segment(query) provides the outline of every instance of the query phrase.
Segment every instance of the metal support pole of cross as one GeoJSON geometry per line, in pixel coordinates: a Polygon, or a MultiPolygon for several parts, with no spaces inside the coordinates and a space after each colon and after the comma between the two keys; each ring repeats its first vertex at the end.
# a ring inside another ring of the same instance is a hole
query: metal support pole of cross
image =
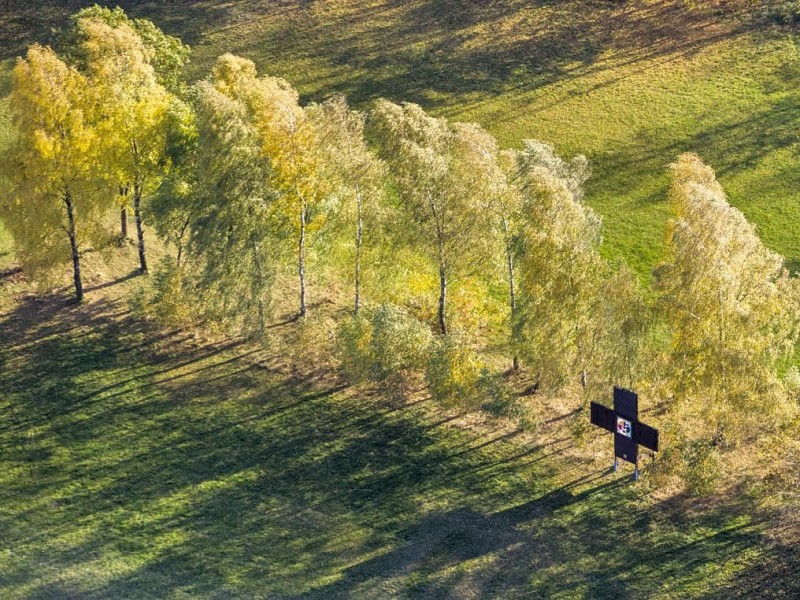
{"type": "Polygon", "coordinates": [[[618,457],[635,465],[633,480],[637,482],[639,478],[638,461],[638,445],[658,452],[659,431],[643,423],[638,420],[638,395],[632,391],[621,388],[615,386],[613,390],[614,409],[612,410],[596,402],[591,402],[591,423],[615,434],[614,455],[614,464],[613,469],[616,473],[618,466],[618,457]]]}

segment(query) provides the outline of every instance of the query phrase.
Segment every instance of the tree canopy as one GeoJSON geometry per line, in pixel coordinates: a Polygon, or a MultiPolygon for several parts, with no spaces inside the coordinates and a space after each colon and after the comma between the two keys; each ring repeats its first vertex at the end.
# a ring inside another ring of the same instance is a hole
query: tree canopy
{"type": "Polygon", "coordinates": [[[74,15],[59,51],[34,44],[15,65],[10,103],[13,126],[12,147],[2,158],[0,218],[11,233],[22,268],[33,277],[71,267],[76,300],[84,298],[80,259],[86,250],[107,245],[113,218],[133,208],[140,272],[148,272],[144,239],[161,260],[136,302],[175,322],[211,325],[264,340],[273,326],[302,317],[294,355],[329,356],[351,380],[403,391],[407,381],[425,382],[433,398],[451,407],[486,409],[535,424],[515,384],[548,394],[573,394],[585,405],[618,383],[642,390],[675,422],[692,423],[693,428],[665,428],[671,452],[663,462],[700,490],[722,471],[724,453],[791,427],[798,414],[799,378],[794,355],[800,329],[800,286],[779,255],[766,248],[745,216],[730,204],[712,169],[693,154],[683,154],[671,168],[665,250],[651,286],[643,285],[627,266],[610,262],[600,253],[602,223],[582,197],[591,171],[586,157],[561,158],[550,143],[528,139],[518,148],[503,148],[483,126],[432,115],[416,104],[379,100],[366,110],[353,110],[343,95],[307,105],[288,81],[258,72],[253,61],[230,54],[221,55],[208,78],[189,86],[180,77],[189,49],[148,22],[128,18],[122,10],[94,6],[74,15]]]}
{"type": "Polygon", "coordinates": [[[80,267],[80,253],[89,239],[101,231],[102,203],[95,184],[99,167],[99,134],[94,106],[95,92],[85,77],[75,69],[67,65],[49,48],[33,45],[25,57],[18,59],[13,75],[13,89],[10,99],[16,134],[12,148],[5,155],[5,171],[10,182],[10,192],[2,205],[4,222],[13,235],[18,255],[24,269],[33,273],[48,270],[71,259],[76,300],[83,300],[83,290],[80,267]]]}

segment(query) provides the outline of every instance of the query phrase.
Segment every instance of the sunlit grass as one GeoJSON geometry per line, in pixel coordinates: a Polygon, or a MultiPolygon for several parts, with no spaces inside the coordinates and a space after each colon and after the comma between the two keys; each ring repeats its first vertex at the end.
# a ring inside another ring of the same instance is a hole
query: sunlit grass
{"type": "Polygon", "coordinates": [[[223,28],[209,20],[206,34],[198,37],[192,74],[202,77],[217,54],[229,50],[254,58],[262,71],[285,77],[312,100],[336,91],[345,93],[362,107],[378,96],[419,102],[431,110],[456,119],[478,121],[495,133],[505,145],[516,145],[527,136],[550,141],[564,154],[585,153],[592,161],[594,175],[587,185],[587,202],[604,215],[604,252],[609,258],[626,260],[647,280],[660,255],[666,217],[667,167],[681,152],[696,151],[716,169],[732,203],[743,210],[771,248],[783,254],[793,268],[800,262],[800,172],[795,168],[800,120],[800,57],[794,35],[685,12],[677,3],[644,1],[620,5],[574,2],[551,4],[507,2],[478,7],[473,3],[450,4],[428,0],[401,4],[366,0],[356,3],[326,3],[271,10],[256,2],[227,12],[242,17],[223,28]]]}
{"type": "MultiPolygon", "coordinates": [[[[254,1],[182,3],[143,6],[123,3],[133,14],[150,17],[167,30],[185,38],[195,47],[189,77],[204,77],[216,56],[229,50],[255,59],[262,71],[287,78],[310,100],[343,91],[360,107],[381,96],[419,102],[437,114],[481,122],[509,146],[531,136],[549,141],[565,154],[586,153],[591,159],[595,175],[588,184],[587,201],[604,216],[604,254],[627,261],[646,279],[660,256],[666,212],[667,167],[681,151],[696,151],[716,169],[732,200],[757,225],[768,246],[786,256],[791,266],[800,264],[800,172],[795,168],[800,107],[800,62],[794,34],[743,26],[735,20],[688,12],[680,2],[588,3],[577,0],[552,4],[511,0],[501,3],[364,0],[358,2],[272,3],[254,1]]],[[[23,35],[27,27],[41,27],[59,11],[51,8],[43,13],[17,15],[9,30],[17,35],[5,42],[7,57],[20,51],[36,34],[23,35]]]]}

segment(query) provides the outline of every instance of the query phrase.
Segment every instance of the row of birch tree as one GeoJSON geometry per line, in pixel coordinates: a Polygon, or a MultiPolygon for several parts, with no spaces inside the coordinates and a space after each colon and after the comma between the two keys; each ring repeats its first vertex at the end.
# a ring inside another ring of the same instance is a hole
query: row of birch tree
{"type": "Polygon", "coordinates": [[[122,10],[94,7],[77,12],[55,50],[35,44],[15,65],[11,98],[15,138],[3,158],[1,218],[14,237],[18,259],[31,277],[70,262],[76,300],[83,300],[82,253],[113,240],[110,222],[119,222],[119,239],[128,238],[128,214],[133,214],[139,271],[148,272],[147,226],[167,250],[153,276],[153,294],[161,316],[198,323],[215,322],[249,335],[263,335],[291,302],[295,316],[305,320],[313,310],[312,296],[343,298],[338,335],[340,365],[354,379],[386,381],[404,370],[424,370],[432,393],[447,402],[477,405],[499,396],[487,377],[500,356],[511,372],[526,371],[536,388],[557,391],[574,384],[588,398],[605,394],[612,383],[648,389],[663,399],[675,423],[693,422],[693,427],[666,427],[683,469],[708,472],[716,454],[785,428],[796,416],[799,377],[792,367],[798,332],[798,282],[784,267],[782,258],[764,247],[751,224],[728,202],[711,169],[689,153],[673,164],[665,255],[647,289],[625,265],[612,264],[600,255],[601,219],[583,201],[583,186],[591,172],[586,158],[561,159],[550,145],[532,139],[506,150],[482,126],[434,117],[415,104],[377,100],[367,113],[353,110],[342,95],[303,106],[296,90],[283,79],[258,74],[253,61],[227,54],[220,57],[208,78],[190,86],[180,78],[190,50],[148,21],[129,19],[122,10]]]}

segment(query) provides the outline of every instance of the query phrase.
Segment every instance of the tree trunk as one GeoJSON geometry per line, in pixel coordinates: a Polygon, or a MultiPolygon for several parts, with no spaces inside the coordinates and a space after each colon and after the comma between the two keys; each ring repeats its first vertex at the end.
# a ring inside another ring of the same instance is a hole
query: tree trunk
{"type": "Polygon", "coordinates": [[[121,243],[128,239],[127,216],[127,203],[126,198],[129,192],[129,184],[119,185],[120,207],[120,221],[121,243]]]}
{"type": "Polygon", "coordinates": [[[305,202],[302,202],[300,216],[300,230],[298,254],[298,272],[300,283],[300,309],[299,316],[304,319],[307,313],[306,298],[305,269],[305,247],[306,217],[306,207],[305,202]]]}
{"type": "Polygon", "coordinates": [[[135,222],[137,232],[138,248],[138,252],[140,265],[139,272],[145,275],[148,271],[145,253],[144,239],[141,212],[141,204],[142,186],[140,182],[134,182],[134,196],[133,203],[135,222]]]}
{"type": "Polygon", "coordinates": [[[446,307],[447,285],[446,270],[446,266],[440,253],[439,271],[440,285],[440,293],[438,311],[438,318],[441,335],[447,335],[448,332],[445,313],[446,307]]]}
{"type": "MultiPolygon", "coordinates": [[[[256,292],[256,297],[259,321],[259,330],[263,333],[266,329],[267,324],[266,317],[266,313],[264,304],[260,294],[256,292]]],[[[257,242],[253,238],[252,245],[253,261],[258,272],[258,280],[263,282],[263,272],[264,272],[260,258],[260,248],[257,242]]],[[[180,246],[179,248],[179,261],[180,259],[180,246]]]]}
{"type": "Polygon", "coordinates": [[[73,205],[70,193],[66,192],[63,199],[66,206],[68,219],[68,233],[70,240],[73,268],[73,277],[76,297],[76,301],[80,303],[83,299],[83,291],[81,275],[80,258],[78,247],[73,205]]]}
{"type": "Polygon", "coordinates": [[[358,184],[356,184],[357,223],[355,251],[355,287],[354,314],[358,316],[360,305],[360,283],[361,261],[361,252],[363,229],[362,206],[361,196],[358,184]]]}
{"type": "Polygon", "coordinates": [[[445,240],[444,230],[440,214],[435,201],[429,195],[428,199],[435,225],[435,230],[437,246],[437,255],[439,268],[440,290],[438,313],[439,328],[442,335],[447,335],[446,310],[447,284],[447,276],[444,244],[445,240]]]}
{"type": "Polygon", "coordinates": [[[121,238],[123,241],[127,239],[128,235],[127,226],[127,209],[123,206],[120,213],[120,228],[121,238]]]}
{"type": "Polygon", "coordinates": [[[176,245],[177,247],[177,265],[180,269],[182,259],[184,243],[184,237],[189,226],[190,221],[192,217],[187,217],[183,224],[177,237],[176,245]]]}
{"type": "Polygon", "coordinates": [[[516,342],[514,329],[514,325],[516,314],[516,301],[515,288],[514,267],[513,254],[510,241],[508,224],[507,220],[503,217],[503,225],[506,249],[506,254],[509,279],[510,307],[511,333],[511,339],[514,352],[512,363],[512,368],[515,372],[519,370],[519,358],[516,349],[516,342]]]}

